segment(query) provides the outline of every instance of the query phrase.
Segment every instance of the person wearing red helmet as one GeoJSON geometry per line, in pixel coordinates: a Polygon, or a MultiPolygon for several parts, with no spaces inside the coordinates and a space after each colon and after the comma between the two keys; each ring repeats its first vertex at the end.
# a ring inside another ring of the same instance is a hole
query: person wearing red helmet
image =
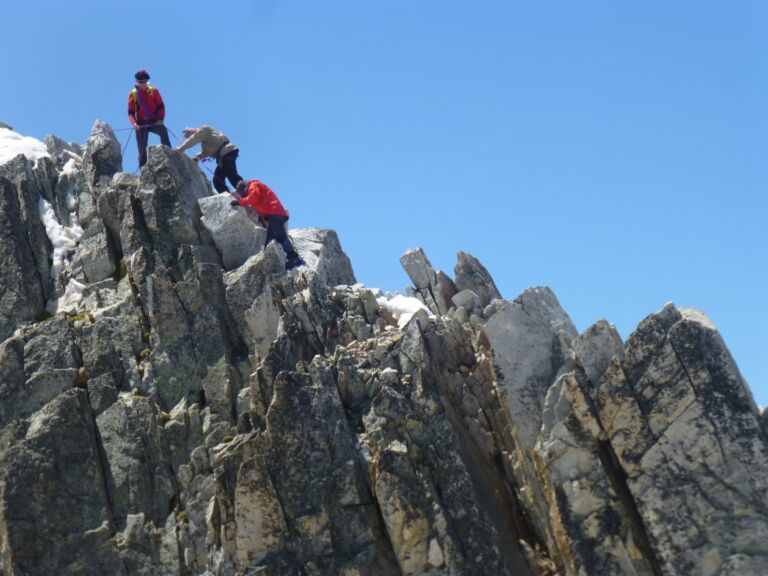
{"type": "Polygon", "coordinates": [[[128,101],[128,117],[136,132],[139,157],[139,167],[143,166],[147,160],[147,148],[149,132],[152,132],[160,136],[162,146],[171,146],[167,130],[164,125],[165,111],[164,103],[159,91],[156,87],[150,86],[148,82],[150,77],[146,70],[142,69],[135,74],[136,84],[129,94],[128,101]]]}
{"type": "Polygon", "coordinates": [[[289,215],[275,193],[265,184],[255,179],[247,180],[241,180],[236,187],[235,194],[239,198],[231,202],[232,207],[247,206],[254,209],[258,214],[260,219],[267,231],[264,247],[272,240],[277,240],[287,255],[286,270],[306,264],[295,249],[287,234],[286,225],[289,215]]]}

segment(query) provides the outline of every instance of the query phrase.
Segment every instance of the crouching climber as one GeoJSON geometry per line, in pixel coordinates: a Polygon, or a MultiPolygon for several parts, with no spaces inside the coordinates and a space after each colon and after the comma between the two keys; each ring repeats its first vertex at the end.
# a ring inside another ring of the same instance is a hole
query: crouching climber
{"type": "Polygon", "coordinates": [[[257,212],[260,220],[267,231],[264,247],[273,239],[279,243],[287,255],[286,270],[306,264],[296,251],[287,234],[286,225],[289,215],[274,192],[265,184],[255,179],[249,181],[241,180],[237,185],[235,194],[238,198],[231,202],[231,206],[249,206],[257,212]]]}
{"type": "Polygon", "coordinates": [[[185,141],[175,149],[182,152],[197,144],[201,145],[201,152],[194,156],[195,161],[204,161],[213,157],[217,163],[217,167],[213,175],[213,186],[218,193],[229,191],[224,180],[228,179],[234,189],[243,178],[237,173],[236,160],[239,154],[239,149],[221,132],[209,126],[205,125],[198,128],[185,128],[183,134],[185,141]]]}

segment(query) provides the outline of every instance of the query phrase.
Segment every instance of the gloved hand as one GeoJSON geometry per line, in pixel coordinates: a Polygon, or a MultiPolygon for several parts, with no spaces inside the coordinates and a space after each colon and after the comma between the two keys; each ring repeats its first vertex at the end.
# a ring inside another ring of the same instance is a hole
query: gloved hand
{"type": "Polygon", "coordinates": [[[237,200],[232,200],[230,203],[230,204],[232,207],[236,207],[240,206],[239,201],[237,200]]]}

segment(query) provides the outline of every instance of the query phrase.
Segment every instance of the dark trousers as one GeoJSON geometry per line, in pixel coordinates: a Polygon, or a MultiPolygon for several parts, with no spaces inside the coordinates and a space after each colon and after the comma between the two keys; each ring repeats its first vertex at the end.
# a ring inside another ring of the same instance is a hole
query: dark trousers
{"type": "Polygon", "coordinates": [[[233,150],[217,160],[217,167],[214,172],[213,177],[213,185],[215,190],[220,193],[228,191],[225,181],[227,178],[234,189],[243,178],[237,173],[236,160],[239,154],[238,150],[233,150]]]}
{"type": "Polygon", "coordinates": [[[267,233],[265,241],[265,247],[272,240],[276,240],[281,246],[285,252],[289,260],[295,259],[299,257],[287,234],[285,225],[288,218],[280,216],[262,216],[262,219],[266,224],[267,233]]]}
{"type": "Polygon", "coordinates": [[[150,125],[146,126],[140,126],[136,133],[139,156],[139,166],[142,167],[147,161],[147,149],[149,132],[152,132],[160,136],[161,144],[170,147],[171,145],[166,127],[163,125],[150,125]]]}

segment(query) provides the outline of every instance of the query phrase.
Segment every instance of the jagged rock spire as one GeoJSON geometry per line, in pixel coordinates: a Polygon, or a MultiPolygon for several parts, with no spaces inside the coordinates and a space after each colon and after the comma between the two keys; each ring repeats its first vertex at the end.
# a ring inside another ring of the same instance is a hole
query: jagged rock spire
{"type": "Polygon", "coordinates": [[[63,166],[58,151],[34,164],[20,156],[0,168],[0,408],[0,572],[11,574],[489,574],[764,574],[768,566],[766,413],[760,415],[719,334],[703,314],[669,305],[644,320],[624,344],[610,323],[601,319],[580,335],[549,287],[530,288],[504,302],[486,269],[474,258],[460,251],[454,280],[433,268],[421,248],[402,256],[420,310],[400,324],[385,295],[357,283],[335,231],[314,229],[290,232],[308,266],[286,272],[283,250],[274,243],[261,250],[258,231],[236,222],[225,198],[211,196],[208,182],[193,161],[165,147],[152,147],[139,179],[120,172],[110,128],[97,122],[83,160],[63,166]],[[38,206],[47,204],[47,224],[83,227],[82,236],[60,256],[60,272],[54,279],[47,260],[55,248],[38,206]],[[228,235],[236,225],[249,233],[246,243],[228,235]],[[43,319],[46,300],[55,313],[43,319]]]}

